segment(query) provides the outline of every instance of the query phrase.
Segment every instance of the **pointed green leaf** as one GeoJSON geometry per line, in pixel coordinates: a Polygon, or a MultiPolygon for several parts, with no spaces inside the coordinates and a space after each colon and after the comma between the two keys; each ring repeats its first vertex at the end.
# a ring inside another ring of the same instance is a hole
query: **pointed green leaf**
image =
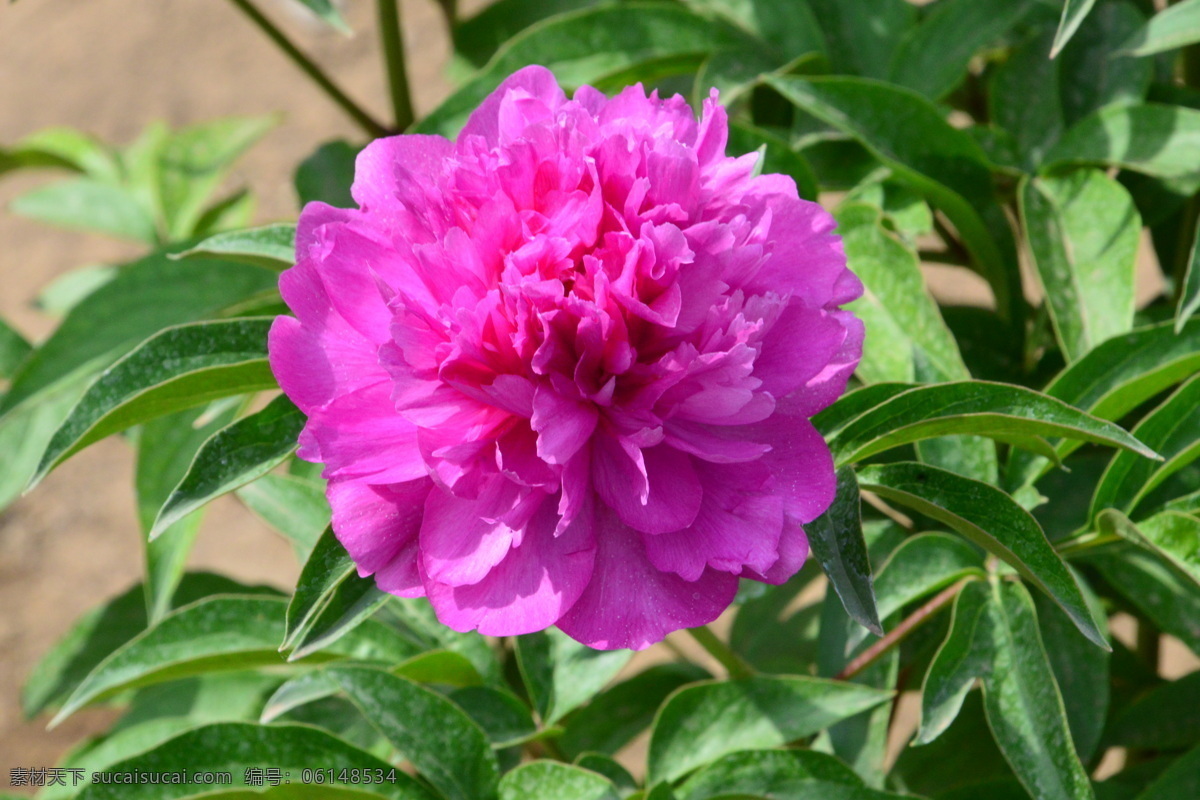
{"type": "Polygon", "coordinates": [[[728,753],[742,750],[776,747],[817,732],[835,723],[889,700],[893,693],[856,684],[804,677],[756,677],[739,681],[707,682],[685,687],[672,694],[661,708],[655,723],[650,743],[648,784],[675,779],[728,753]]]}
{"type": "MultiPolygon", "coordinates": [[[[261,725],[233,722],[208,725],[186,732],[147,752],[112,766],[110,771],[119,773],[172,772],[194,776],[201,773],[228,773],[232,780],[226,786],[245,787],[248,768],[277,768],[288,774],[293,784],[299,784],[303,770],[319,769],[336,779],[342,770],[367,770],[382,780],[371,784],[372,791],[392,800],[433,800],[434,796],[401,770],[319,729],[298,725],[261,725]]],[[[78,796],[79,800],[170,800],[192,797],[213,791],[213,785],[206,783],[163,784],[156,782],[99,784],[88,785],[78,796]]],[[[322,785],[320,793],[302,795],[308,798],[322,797],[341,798],[334,779],[334,789],[322,785]]],[[[250,797],[263,797],[251,791],[250,797]]]]}
{"type": "Polygon", "coordinates": [[[303,5],[324,22],[332,28],[344,34],[350,35],[351,31],[338,8],[332,0],[299,0],[303,5]]]}
{"type": "Polygon", "coordinates": [[[1175,680],[1158,685],[1116,714],[1110,724],[1105,744],[1151,750],[1171,750],[1191,747],[1200,742],[1200,718],[1193,711],[1200,706],[1200,672],[1195,672],[1175,680]]]}
{"type": "Polygon", "coordinates": [[[983,675],[985,708],[989,725],[1002,752],[1019,779],[1032,796],[1093,800],[1094,794],[1088,776],[1075,751],[1063,704],[1040,637],[1032,599],[1021,583],[1015,582],[993,582],[988,609],[994,661],[983,675]]]}
{"type": "Polygon", "coordinates": [[[830,445],[838,464],[853,463],[898,446],[930,438],[954,434],[974,434],[1005,441],[1025,442],[1022,437],[1061,436],[1128,449],[1147,457],[1154,457],[1154,452],[1114,424],[1095,418],[1051,397],[1014,385],[974,381],[964,381],[918,387],[899,394],[858,416],[831,437],[830,445]]]}
{"type": "Polygon", "coordinates": [[[500,770],[490,745],[482,729],[451,701],[408,680],[378,669],[366,667],[335,666],[326,670],[376,729],[441,793],[450,800],[489,800],[496,797],[500,770]]]}
{"type": "Polygon", "coordinates": [[[712,800],[736,796],[775,797],[791,800],[884,800],[900,796],[867,788],[856,774],[839,760],[827,754],[809,750],[755,750],[727,755],[693,774],[677,790],[678,800],[712,800]]]}
{"type": "Polygon", "coordinates": [[[120,170],[113,152],[107,145],[83,132],[67,127],[49,127],[35,132],[25,137],[10,149],[0,149],[0,176],[11,169],[24,168],[63,168],[86,174],[94,178],[113,183],[119,182],[120,170]]]}
{"type": "MultiPolygon", "coordinates": [[[[1120,418],[1163,390],[1194,375],[1200,367],[1200,319],[1194,319],[1176,334],[1170,321],[1137,329],[1104,342],[1057,376],[1045,389],[1046,394],[1088,412],[1099,419],[1112,420],[1120,418]]],[[[1013,453],[1009,467],[1009,485],[1020,486],[1034,480],[1051,466],[1047,460],[1024,453],[1013,453]]],[[[1079,442],[1067,440],[1055,443],[1057,453],[1063,459],[1079,446],[1079,442]]]]}
{"type": "MultiPolygon", "coordinates": [[[[232,417],[232,409],[219,413],[204,423],[202,417],[208,416],[208,411],[201,409],[187,411],[151,420],[142,426],[137,435],[137,458],[135,472],[138,520],[143,536],[148,538],[158,509],[185,472],[202,443],[232,417]]],[[[201,521],[201,514],[181,516],[154,541],[146,540],[144,544],[146,601],[150,620],[157,621],[169,610],[171,598],[182,575],[201,521]]]]}
{"type": "Polygon", "coordinates": [[[286,634],[282,641],[283,646],[288,646],[316,617],[339,585],[348,580],[358,579],[355,563],[336,537],[331,527],[327,527],[318,540],[302,569],[286,614],[286,634]]]}
{"type": "Polygon", "coordinates": [[[809,4],[822,26],[834,71],[851,73],[868,77],[882,79],[887,78],[893,55],[905,33],[912,28],[917,18],[916,8],[902,0],[809,0],[809,4]]]}
{"type": "Polygon", "coordinates": [[[1066,46],[1092,9],[1097,0],[1066,0],[1050,57],[1055,56],[1066,46]]]}
{"type": "Polygon", "coordinates": [[[1057,59],[1061,77],[1061,101],[1068,127],[1105,106],[1138,104],[1144,101],[1154,73],[1153,61],[1119,54],[1119,50],[1132,33],[1144,23],[1145,17],[1135,4],[1127,2],[1102,3],[1089,14],[1070,43],[1057,59]]]}
{"type": "Polygon", "coordinates": [[[159,241],[155,223],[134,197],[123,188],[88,177],[80,177],[48,184],[21,195],[12,201],[10,207],[15,214],[50,224],[67,228],[91,230],[152,245],[159,241]]]}
{"type": "Polygon", "coordinates": [[[200,258],[216,258],[278,270],[291,266],[295,260],[295,224],[278,223],[257,228],[219,233],[172,257],[177,259],[200,258]]]}
{"type": "Polygon", "coordinates": [[[991,621],[987,608],[990,590],[986,583],[977,581],[967,584],[955,598],[949,632],[930,665],[923,684],[920,728],[913,743],[917,745],[927,744],[938,738],[957,718],[967,694],[977,680],[985,673],[995,656],[990,629],[991,621]]]}
{"type": "Polygon", "coordinates": [[[671,663],[653,666],[631,678],[615,685],[598,695],[570,718],[558,743],[563,752],[572,757],[591,751],[613,755],[650,726],[660,705],[674,691],[687,684],[711,678],[708,672],[697,666],[686,663],[671,663]]]}
{"type": "Polygon", "coordinates": [[[863,357],[856,374],[866,382],[898,381],[911,383],[916,377],[915,359],[923,359],[940,381],[970,378],[954,339],[926,288],[915,250],[884,229],[881,210],[857,202],[843,204],[836,214],[849,266],[863,282],[866,294],[848,307],[862,318],[868,330],[873,332],[864,343],[863,357]]]}
{"type": "Polygon", "coordinates": [[[1195,653],[1200,654],[1200,591],[1191,580],[1181,576],[1179,572],[1156,555],[1136,549],[1128,549],[1119,553],[1099,553],[1089,556],[1087,560],[1097,567],[1109,584],[1161,630],[1175,636],[1195,653]]]}
{"type": "Polygon", "coordinates": [[[272,320],[268,318],[249,318],[216,322],[194,323],[170,328],[152,337],[107,370],[87,391],[52,437],[32,482],[36,483],[57,465],[95,441],[144,421],[226,397],[274,387],[275,381],[266,359],[266,336],[272,320]]]}
{"type": "Polygon", "coordinates": [[[520,636],[516,641],[520,670],[531,698],[545,725],[552,725],[568,713],[594,697],[624,666],[633,654],[629,651],[607,651],[595,650],[577,642],[556,629],[552,629],[520,636]]]}
{"type": "Polygon", "coordinates": [[[307,704],[334,695],[342,689],[327,670],[313,670],[286,681],[278,687],[263,705],[259,720],[263,724],[267,724],[294,709],[307,704]]]}
{"type": "Polygon", "coordinates": [[[1012,135],[1023,169],[1029,172],[1039,164],[1047,151],[1059,138],[1065,127],[1063,104],[1060,98],[1060,77],[1062,62],[1050,60],[1047,56],[1050,49],[1052,32],[1043,29],[1039,34],[1026,38],[992,74],[989,84],[988,107],[991,121],[1012,135]]]}
{"type": "Polygon", "coordinates": [[[1200,42],[1200,2],[1196,0],[1181,0],[1156,14],[1125,43],[1124,49],[1137,56],[1147,56],[1183,47],[1200,42]]]}
{"type": "Polygon", "coordinates": [[[1016,257],[1009,230],[993,194],[987,156],[967,133],[951,126],[929,100],[910,90],[882,83],[843,77],[800,78],[771,76],[765,82],[804,111],[857,140],[894,173],[895,177],[913,187],[950,218],[994,291],[1002,318],[1010,316],[1013,304],[1021,302],[1014,276],[1016,257]]]}
{"type": "Polygon", "coordinates": [[[10,378],[16,369],[32,350],[31,346],[28,341],[5,321],[0,318],[0,381],[10,378]]]}
{"type": "Polygon", "coordinates": [[[926,465],[902,462],[859,469],[860,485],[884,498],[912,508],[942,522],[1007,563],[1052,598],[1067,614],[1085,636],[1101,648],[1108,648],[1107,642],[1094,621],[1082,593],[1070,572],[1034,518],[1007,494],[989,485],[926,465]]]}
{"type": "Polygon", "coordinates": [[[617,790],[608,779],[596,773],[577,767],[551,761],[535,761],[522,765],[506,774],[500,783],[499,794],[500,800],[619,800],[617,790]]]}
{"type": "Polygon", "coordinates": [[[161,505],[150,531],[151,539],[179,520],[221,495],[234,490],[264,475],[284,460],[295,450],[306,417],[282,394],[260,411],[217,430],[199,448],[183,476],[161,505]]]}
{"type": "Polygon", "coordinates": [[[1186,581],[1191,583],[1200,591],[1200,519],[1193,515],[1177,511],[1165,511],[1135,524],[1119,511],[1109,509],[1100,513],[1096,521],[1098,529],[1103,533],[1114,534],[1133,543],[1154,555],[1186,581]]]}
{"type": "Polygon", "coordinates": [[[1133,328],[1136,260],[1142,226],[1140,217],[1127,190],[1100,170],[1078,170],[1057,178],[1025,179],[1020,192],[1021,216],[1029,241],[1035,267],[1046,292],[1047,303],[1059,342],[1068,361],[1075,361],[1102,342],[1133,328]]]}
{"type": "Polygon", "coordinates": [[[1072,127],[1046,157],[1042,172],[1069,165],[1115,166],[1158,178],[1195,180],[1200,177],[1200,111],[1177,106],[1145,104],[1140,105],[1111,107],[1101,110],[1072,127]]]}
{"type": "Polygon", "coordinates": [[[136,345],[165,327],[210,317],[258,292],[275,287],[278,273],[244,265],[208,260],[174,262],[160,252],[120,268],[115,276],[74,307],[50,337],[24,362],[13,379],[9,393],[0,401],[0,414],[6,413],[39,392],[82,370],[99,370],[136,345]]]}
{"type": "Polygon", "coordinates": [[[525,29],[554,15],[572,12],[596,5],[600,0],[500,0],[489,4],[472,16],[457,23],[453,31],[455,53],[464,57],[476,67],[481,67],[509,40],[525,29]]]}
{"type": "Polygon", "coordinates": [[[324,483],[291,475],[269,474],[237,490],[237,497],[257,516],[291,541],[300,561],[306,561],[321,534],[330,523],[331,511],[325,496],[324,483]]]}
{"type": "Polygon", "coordinates": [[[260,117],[229,117],[187,127],[169,136],[159,156],[158,190],[169,240],[181,240],[194,233],[206,202],[223,181],[228,170],[239,157],[278,123],[278,116],[260,117]]]}
{"type": "MultiPolygon", "coordinates": [[[[281,667],[287,664],[276,648],[283,634],[284,598],[263,596],[214,595],[182,607],[163,618],[159,623],[127,641],[96,666],[75,689],[51,724],[55,725],[88,703],[110,696],[123,689],[199,674],[270,666],[281,667]]],[[[412,654],[414,648],[395,635],[394,631],[377,623],[356,631],[356,635],[342,639],[331,649],[318,654],[317,661],[325,661],[340,657],[380,660],[398,660],[412,654]]]]}
{"type": "Polygon", "coordinates": [[[811,548],[850,617],[878,636],[884,635],[873,588],[871,567],[863,535],[858,485],[853,468],[844,467],[837,471],[837,490],[835,498],[829,509],[805,527],[811,548]]]}
{"type": "Polygon", "coordinates": [[[935,100],[951,92],[966,76],[968,65],[977,52],[1003,36],[1034,7],[1036,0],[948,0],[939,4],[929,16],[908,32],[900,42],[892,59],[889,79],[893,83],[912,89],[935,100]]]}
{"type": "Polygon", "coordinates": [[[473,686],[455,690],[448,696],[484,730],[492,744],[493,749],[501,749],[529,740],[537,735],[538,730],[528,706],[508,690],[484,686],[473,686]]]}
{"type": "Polygon", "coordinates": [[[1180,289],[1176,308],[1175,329],[1176,333],[1180,332],[1191,318],[1200,308],[1200,229],[1198,229],[1196,238],[1193,243],[1182,285],[1180,289]]]}
{"type": "Polygon", "coordinates": [[[1179,758],[1137,796],[1135,800],[1158,800],[1162,798],[1185,798],[1200,795],[1200,747],[1196,747],[1179,758]]]}
{"type": "Polygon", "coordinates": [[[1185,383],[1166,400],[1141,420],[1132,432],[1136,438],[1163,455],[1164,461],[1154,462],[1124,453],[1115,454],[1094,492],[1090,514],[1093,518],[1106,509],[1111,508],[1131,513],[1145,497],[1172,475],[1200,457],[1200,375],[1185,383]]]}
{"type": "Polygon", "coordinates": [[[376,587],[373,579],[351,576],[336,587],[325,600],[320,609],[289,643],[291,650],[288,656],[289,662],[305,658],[328,647],[352,631],[371,617],[391,596],[376,587]]]}

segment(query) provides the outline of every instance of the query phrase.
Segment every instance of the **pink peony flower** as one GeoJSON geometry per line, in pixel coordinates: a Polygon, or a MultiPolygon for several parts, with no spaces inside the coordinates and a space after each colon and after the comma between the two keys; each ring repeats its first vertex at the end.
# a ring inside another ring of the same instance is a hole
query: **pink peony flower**
{"type": "Polygon", "coordinates": [[[457,141],[409,134],[375,141],[358,158],[353,191],[358,210],[309,203],[298,221],[296,266],[281,276],[281,292],[296,316],[277,318],[270,335],[270,361],[284,391],[308,416],[299,456],[325,464],[335,532],[365,576],[374,575],[380,589],[405,597],[427,595],[442,622],[457,630],[509,636],[553,626],[594,648],[644,648],[677,629],[709,623],[731,603],[741,577],[780,584],[800,569],[809,549],[802,526],[827,509],[835,481],[828,448],[807,419],[841,394],[861,355],[863,325],[839,307],[862,294],[826,211],[800,198],[787,176],[753,174],[757,156],[726,157],[727,119],[713,92],[699,122],[681,96],[663,100],[635,85],[611,99],[586,86],[568,100],[548,70],[531,66],[510,76],[472,115],[457,141]]]}

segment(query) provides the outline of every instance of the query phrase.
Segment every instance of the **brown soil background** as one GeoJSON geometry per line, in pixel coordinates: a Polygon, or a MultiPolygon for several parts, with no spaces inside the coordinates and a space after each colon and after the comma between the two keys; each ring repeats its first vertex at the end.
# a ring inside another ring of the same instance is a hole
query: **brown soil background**
{"type": "MultiPolygon", "coordinates": [[[[284,111],[284,122],[239,163],[232,182],[250,186],[258,196],[258,222],[295,218],[297,211],[290,175],[295,165],[325,140],[360,137],[353,125],[229,4],[210,0],[30,0],[0,6],[0,143],[9,143],[46,126],[67,125],[86,130],[109,142],[125,144],[156,118],[177,127],[226,115],[284,111]]],[[[83,612],[141,579],[141,549],[132,496],[132,457],[124,443],[112,438],[89,449],[56,471],[34,492],[0,513],[0,770],[25,767],[52,766],[70,746],[110,723],[112,711],[82,712],[51,732],[43,719],[24,721],[19,708],[19,687],[38,660],[83,612]]],[[[29,305],[40,289],[58,275],[86,263],[119,262],[139,250],[95,235],[63,232],[0,211],[0,314],[34,340],[44,337],[55,323],[29,305]]],[[[386,91],[373,30],[371,5],[360,0],[345,3],[347,17],[357,34],[349,38],[324,30],[285,0],[270,0],[266,10],[356,98],[380,118],[386,117],[386,91]]],[[[230,499],[213,504],[192,557],[191,568],[218,570],[241,580],[291,587],[298,570],[289,547],[230,499]]],[[[418,115],[428,111],[450,90],[443,73],[449,49],[441,19],[432,0],[406,0],[403,5],[410,73],[418,115]]],[[[957,302],[980,300],[976,277],[933,267],[928,274],[940,297],[957,302]]],[[[20,174],[0,180],[0,207],[52,175],[20,174]]],[[[1168,643],[1167,671],[1176,675],[1195,668],[1194,659],[1168,643]]],[[[1147,263],[1144,297],[1153,294],[1153,263],[1147,263]]]]}

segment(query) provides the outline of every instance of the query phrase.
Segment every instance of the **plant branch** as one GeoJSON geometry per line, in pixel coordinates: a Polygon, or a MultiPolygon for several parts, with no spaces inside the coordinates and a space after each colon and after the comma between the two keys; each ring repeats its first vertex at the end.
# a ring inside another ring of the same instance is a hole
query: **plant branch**
{"type": "Polygon", "coordinates": [[[752,677],[756,671],[748,664],[724,642],[719,639],[707,625],[688,629],[688,633],[711,655],[726,668],[731,679],[739,679],[752,677]]]}
{"type": "Polygon", "coordinates": [[[952,601],[965,585],[974,578],[964,578],[945,589],[919,608],[888,633],[856,657],[836,676],[834,680],[849,680],[864,670],[897,645],[918,627],[952,601]]]}
{"type": "Polygon", "coordinates": [[[402,131],[406,129],[414,122],[414,116],[406,67],[402,28],[398,4],[398,0],[378,0],[377,4],[379,28],[386,72],[393,111],[395,130],[402,131]]]}
{"type": "Polygon", "coordinates": [[[326,75],[322,69],[305,54],[249,0],[229,0],[289,57],[288,58],[298,67],[361,127],[372,138],[386,135],[389,131],[347,95],[326,75]]]}

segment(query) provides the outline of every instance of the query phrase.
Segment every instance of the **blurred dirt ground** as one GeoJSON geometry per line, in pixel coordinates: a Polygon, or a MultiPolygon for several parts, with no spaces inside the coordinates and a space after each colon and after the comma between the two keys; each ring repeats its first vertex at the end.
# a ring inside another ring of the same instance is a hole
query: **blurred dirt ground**
{"type": "MultiPolygon", "coordinates": [[[[32,0],[0,6],[0,144],[54,124],[78,127],[113,143],[126,144],[148,123],[159,118],[176,127],[225,115],[284,111],[284,122],[241,162],[233,179],[257,193],[259,222],[294,218],[297,210],[290,177],[294,166],[323,142],[342,137],[358,139],[358,131],[227,3],[207,0],[32,0]]],[[[55,472],[34,492],[0,513],[0,765],[6,786],[10,767],[52,766],[67,748],[111,721],[111,711],[83,712],[53,731],[45,731],[45,718],[25,722],[19,708],[19,687],[38,660],[83,612],[140,580],[141,547],[134,513],[131,452],[120,440],[110,439],[88,449],[55,472]]],[[[39,340],[54,324],[29,305],[41,287],[73,266],[126,259],[139,250],[96,236],[51,229],[0,210],[0,314],[28,336],[39,340]]],[[[347,38],[316,25],[285,0],[269,0],[267,10],[356,98],[379,117],[386,117],[384,80],[373,34],[370,3],[354,0],[344,4],[356,36],[347,38]]],[[[233,501],[216,502],[205,523],[190,565],[223,572],[239,579],[290,588],[298,570],[289,548],[233,501]]],[[[450,89],[442,74],[449,54],[442,22],[432,0],[406,0],[403,4],[410,72],[418,115],[427,111],[450,89]]],[[[973,275],[933,267],[928,274],[939,296],[955,302],[980,302],[986,295],[973,275]]],[[[6,176],[0,183],[0,208],[48,175],[6,176]]],[[[1176,673],[1194,667],[1172,644],[1166,670],[1176,673]]]]}

